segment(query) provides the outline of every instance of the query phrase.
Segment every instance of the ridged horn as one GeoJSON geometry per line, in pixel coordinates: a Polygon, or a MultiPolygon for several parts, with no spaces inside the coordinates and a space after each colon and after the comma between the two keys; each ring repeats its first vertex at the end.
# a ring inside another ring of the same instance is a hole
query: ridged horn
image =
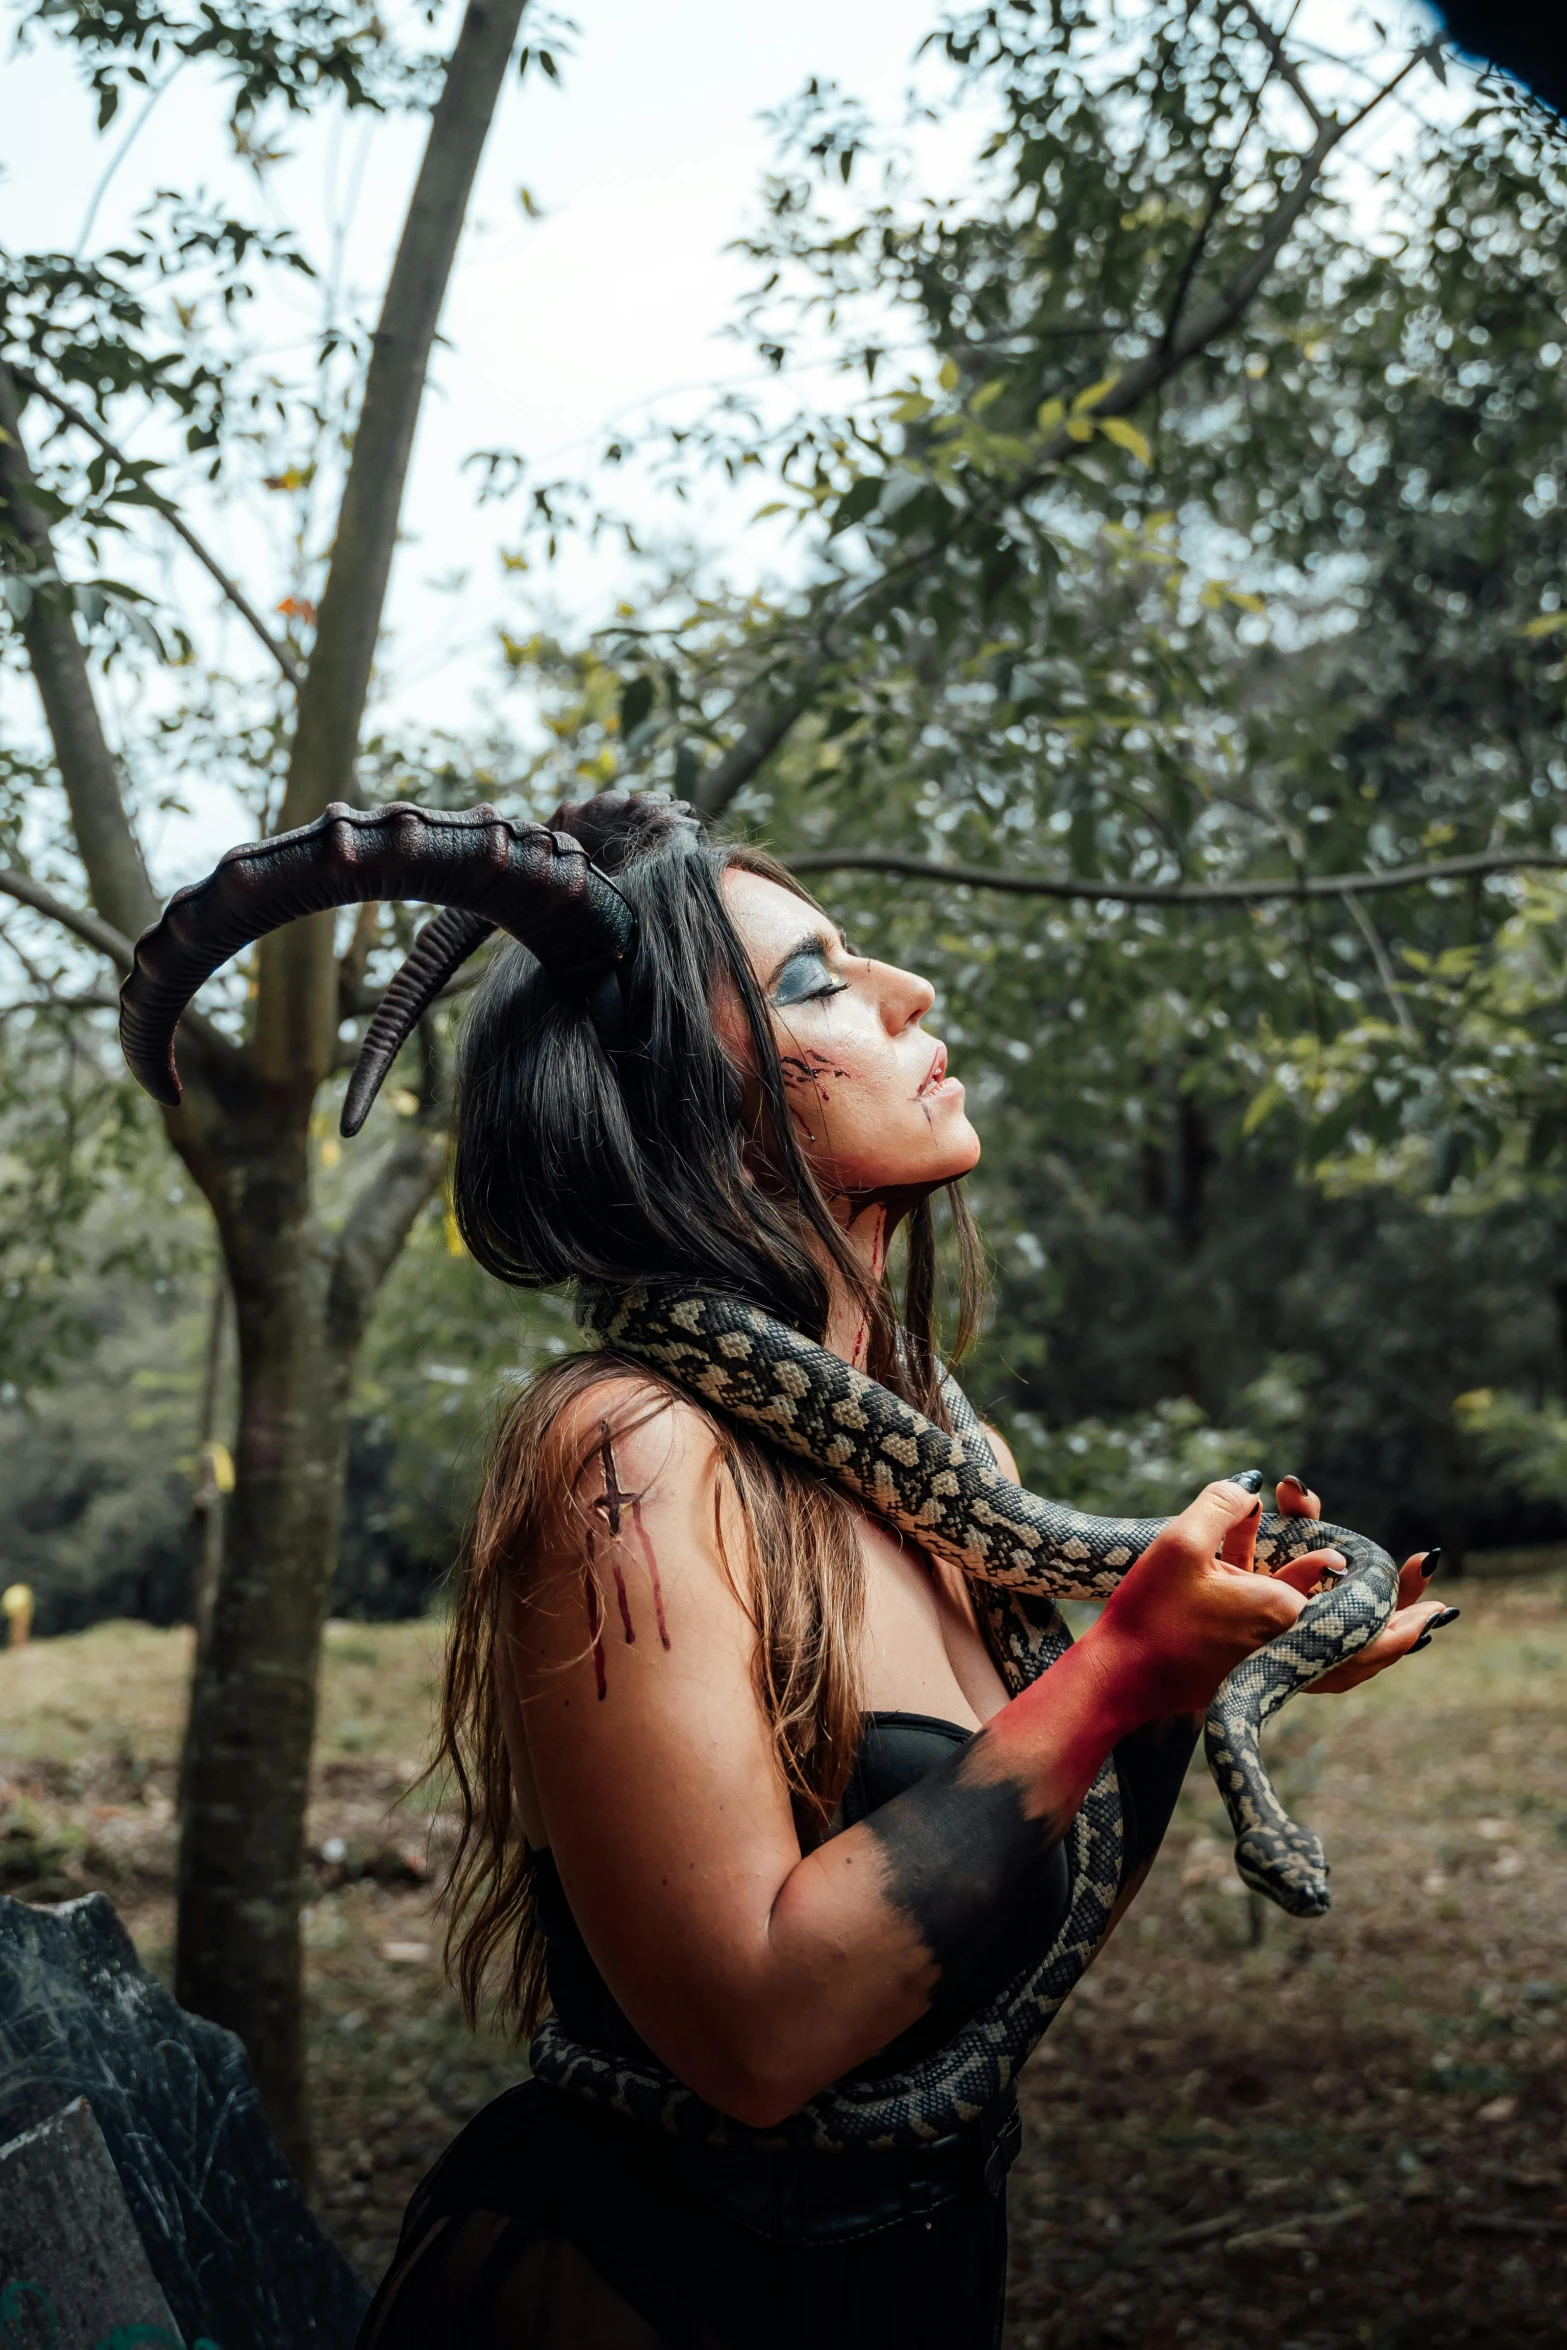
{"type": "Polygon", "coordinates": [[[388,987],[367,1028],[345,1095],[339,1129],[347,1139],[357,1135],[400,1050],[424,1013],[463,962],[496,927],[486,916],[446,906],[423,926],[411,950],[388,987]]]}
{"type": "MultiPolygon", "coordinates": [[[[173,1044],[181,1014],[205,980],[244,946],[293,920],[343,905],[385,899],[423,900],[474,918],[469,951],[490,928],[506,929],[560,977],[588,977],[613,965],[630,948],[636,928],[631,909],[576,842],[539,824],[505,819],[488,806],[453,814],[400,804],[369,812],[335,804],[311,825],[229,851],[205,880],[177,893],[137,945],[133,967],[121,990],[120,1043],[131,1072],[154,1098],[173,1108],[182,1097],[173,1044]]],[[[450,953],[458,934],[454,925],[432,944],[432,952],[450,953]]],[[[375,1077],[359,1106],[361,1121],[380,1079],[375,1077]]]]}

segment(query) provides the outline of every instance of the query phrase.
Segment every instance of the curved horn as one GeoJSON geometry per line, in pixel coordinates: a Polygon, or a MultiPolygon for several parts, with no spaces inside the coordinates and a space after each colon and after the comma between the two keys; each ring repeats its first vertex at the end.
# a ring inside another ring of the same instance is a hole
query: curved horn
{"type": "MultiPolygon", "coordinates": [[[[466,956],[477,948],[491,926],[450,908],[438,914],[424,927],[369,1025],[346,1092],[339,1128],[346,1138],[357,1134],[401,1047],[466,956]]],[[[549,819],[549,828],[577,843],[600,870],[617,870],[631,846],[661,838],[676,838],[689,846],[703,839],[704,825],[688,802],[613,791],[576,802],[563,802],[549,819]]],[[[624,990],[601,984],[607,974],[600,974],[601,985],[587,994],[589,1013],[605,1049],[615,1050],[624,1038],[624,990]]]]}
{"type": "Polygon", "coordinates": [[[636,917],[612,884],[591,865],[582,846],[539,825],[504,819],[487,806],[455,814],[399,804],[371,812],[335,804],[311,825],[230,851],[204,881],[179,892],[137,945],[133,968],[121,991],[120,1043],[132,1072],[152,1096],[172,1108],[182,1099],[173,1043],[180,1015],[204,981],[239,949],[292,920],[346,904],[404,897],[455,908],[511,933],[561,976],[587,975],[616,963],[633,941],[636,917]]]}
{"type": "Polygon", "coordinates": [[[388,1072],[421,1017],[459,967],[496,927],[487,917],[449,906],[435,914],[421,929],[413,947],[389,985],[368,1026],[347,1089],[340,1120],[340,1132],[349,1139],[358,1134],[388,1072]]]}

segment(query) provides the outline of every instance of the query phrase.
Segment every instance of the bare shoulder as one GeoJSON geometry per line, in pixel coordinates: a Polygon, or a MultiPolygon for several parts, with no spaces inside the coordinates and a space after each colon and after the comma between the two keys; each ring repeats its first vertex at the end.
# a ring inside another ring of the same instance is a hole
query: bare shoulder
{"type": "Polygon", "coordinates": [[[567,1399],[548,1431],[553,1479],[561,1503],[573,1502],[579,1507],[598,1479],[645,1499],[667,1499],[692,1486],[710,1486],[722,1468],[723,1449],[713,1424],[701,1410],[658,1382],[630,1370],[613,1370],[567,1399]]]}
{"type": "Polygon", "coordinates": [[[745,1536],[718,1431],[704,1413],[657,1381],[614,1368],[565,1399],[544,1436],[537,1471],[539,1498],[526,1551],[516,1559],[510,1615],[526,1697],[534,1698],[565,1680],[633,1688],[652,1670],[652,1689],[662,1696],[664,1673],[656,1668],[678,1648],[688,1658],[706,1657],[714,1640],[730,1651],[750,1633],[738,1576],[746,1556],[745,1536]]]}

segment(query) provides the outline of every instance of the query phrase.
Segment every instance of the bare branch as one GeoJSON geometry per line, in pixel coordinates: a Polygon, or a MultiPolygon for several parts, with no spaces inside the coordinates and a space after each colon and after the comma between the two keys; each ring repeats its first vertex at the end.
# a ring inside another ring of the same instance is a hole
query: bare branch
{"type": "Polygon", "coordinates": [[[1221,205],[1246,141],[1257,119],[1272,71],[1277,66],[1282,44],[1268,43],[1273,61],[1250,100],[1244,122],[1230,146],[1220,170],[1210,187],[1203,215],[1184,257],[1160,342],[1160,349],[1167,352],[1174,340],[1195,276],[1207,247],[1221,205]]]}
{"type": "Polygon", "coordinates": [[[1319,132],[1325,128],[1328,120],[1311,96],[1297,68],[1287,53],[1283,37],[1274,31],[1252,0],[1242,0],[1242,5],[1257,34],[1273,60],[1274,69],[1295,95],[1319,132]]]}
{"type": "MultiPolygon", "coordinates": [[[[178,508],[146,481],[141,484],[142,494],[177,533],[259,639],[290,685],[298,689],[305,673],[290,647],[275,637],[260,614],[186,522],[178,508]]],[[[12,369],[17,385],[51,405],[64,420],[88,436],[124,470],[130,467],[131,461],[91,418],[28,370],[18,367],[12,369]]]]}
{"type": "MultiPolygon", "coordinates": [[[[1248,261],[1184,331],[1163,335],[1098,400],[1091,413],[1095,420],[1128,415],[1238,319],[1252,301],[1309,202],[1330,154],[1395,90],[1427,53],[1422,47],[1346,121],[1325,120],[1311,149],[1301,157],[1297,181],[1275,206],[1248,261]]],[[[954,515],[933,538],[850,595],[821,625],[822,653],[791,692],[777,696],[697,785],[696,802],[709,817],[720,812],[772,754],[809,707],[831,651],[832,636],[848,621],[894,601],[912,575],[929,567],[974,516],[973,510],[966,516],[954,515]]],[[[1054,466],[1077,446],[1063,424],[1042,446],[1026,472],[992,488],[991,500],[1017,501],[1036,489],[1054,466]]]]}
{"type": "Polygon", "coordinates": [[[357,1336],[368,1322],[380,1285],[398,1254],[418,1214],[441,1179],[446,1159],[446,1138],[443,1125],[411,1119],[366,1184],[337,1239],[332,1280],[332,1312],[340,1331],[357,1336]]]}
{"type": "Polygon", "coordinates": [[[0,892],[42,914],[113,961],[120,972],[127,973],[131,967],[133,952],[131,940],[90,910],[71,907],[25,873],[9,867],[0,867],[0,892]]]}
{"type": "MultiPolygon", "coordinates": [[[[124,974],[130,970],[134,952],[131,940],[90,910],[71,906],[28,875],[14,868],[0,866],[0,892],[52,921],[105,956],[124,974]]],[[[181,1033],[191,1038],[210,1059],[234,1065],[239,1061],[242,1049],[199,1013],[187,1008],[180,1021],[181,1033]]],[[[107,995],[78,998],[74,1001],[119,1010],[118,997],[107,995]]]]}
{"type": "MultiPolygon", "coordinates": [[[[107,922],[131,937],[140,933],[156,915],[157,903],[125,805],[117,766],[103,732],[82,647],[71,612],[56,595],[35,595],[20,626],[71,811],[72,825],[94,903],[107,922]]],[[[47,522],[30,495],[35,486],[22,439],[17,389],[11,370],[0,361],[0,510],[35,568],[59,576],[47,522]]]]}
{"type": "Polygon", "coordinates": [[[806,850],[786,858],[791,872],[860,871],[893,874],[924,881],[1062,900],[1133,904],[1215,906],[1339,896],[1351,901],[1356,897],[1449,880],[1528,870],[1567,871],[1567,854],[1528,851],[1480,852],[1425,864],[1338,874],[1227,880],[1213,883],[1141,883],[1080,876],[1050,876],[944,863],[868,850],[828,850],[806,850]]]}
{"type": "Polygon", "coordinates": [[[4,1007],[6,1016],[15,1011],[102,1009],[117,1010],[119,999],[105,989],[91,989],[70,995],[61,991],[15,936],[8,924],[0,923],[0,941],[20,966],[28,981],[38,991],[34,998],[18,998],[4,1007]]]}
{"type": "Polygon", "coordinates": [[[825,653],[815,656],[793,691],[759,714],[727,752],[699,776],[693,790],[693,803],[704,816],[719,813],[780,744],[811,705],[826,661],[825,653]]]}
{"type": "Polygon", "coordinates": [[[357,911],[349,944],[338,963],[339,1021],[374,1008],[367,998],[379,992],[366,988],[365,974],[370,954],[374,946],[381,913],[381,902],[371,900],[362,904],[357,911]]]}
{"type": "Polygon", "coordinates": [[[1359,897],[1345,890],[1341,895],[1345,906],[1368,949],[1396,1023],[1407,1042],[1417,1042],[1417,1031],[1408,1005],[1398,985],[1397,977],[1381,936],[1359,897]]]}
{"type": "Polygon", "coordinates": [[[16,998],[0,1007],[0,1018],[8,1019],[19,1012],[72,1012],[84,1010],[117,1010],[117,998],[105,991],[93,991],[72,995],[64,995],[53,989],[47,989],[37,997],[16,998]]]}
{"type": "MultiPolygon", "coordinates": [[[[376,328],[311,659],[298,701],[297,723],[278,830],[312,822],[332,800],[351,797],[359,735],[395,548],[407,472],[435,334],[475,175],[510,61],[524,0],[469,0],[436,106],[376,328]]],[[[268,1074],[330,1068],[335,1047],[336,992],[331,923],[318,919],[295,924],[262,942],[255,1035],[257,1059],[268,1074]]]]}

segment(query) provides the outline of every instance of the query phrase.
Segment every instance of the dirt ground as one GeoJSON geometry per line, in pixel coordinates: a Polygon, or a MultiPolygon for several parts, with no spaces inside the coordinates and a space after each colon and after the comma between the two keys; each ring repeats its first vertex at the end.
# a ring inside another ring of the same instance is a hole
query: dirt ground
{"type": "MultiPolygon", "coordinates": [[[[1259,1912],[1233,1876],[1222,1815],[1199,1768],[1140,1904],[1031,2063],[1023,2088],[1028,2140],[1010,2189],[1014,2255],[1007,2350],[1165,2350],[1165,2345],[1283,2350],[1442,2350],[1567,2342],[1567,1720],[1567,1581],[1535,1578],[1450,1588],[1464,1619],[1370,1691],[1290,1708],[1272,1745],[1285,1794],[1323,1834],[1334,1860],[1335,1910],[1314,1926],[1259,1912]]],[[[321,2215],[368,2277],[385,2261],[408,2190],[462,2120],[521,2069],[502,2043],[470,2039],[440,1978],[428,1883],[446,1825],[411,1788],[428,1731],[433,1628],[337,1626],[328,1635],[306,1932],[321,2215]]],[[[187,1656],[185,1635],[120,1624],[0,1657],[0,1891],[51,1901],[100,1885],[116,1900],[149,1964],[168,1970],[174,1769],[187,1656]]]]}

